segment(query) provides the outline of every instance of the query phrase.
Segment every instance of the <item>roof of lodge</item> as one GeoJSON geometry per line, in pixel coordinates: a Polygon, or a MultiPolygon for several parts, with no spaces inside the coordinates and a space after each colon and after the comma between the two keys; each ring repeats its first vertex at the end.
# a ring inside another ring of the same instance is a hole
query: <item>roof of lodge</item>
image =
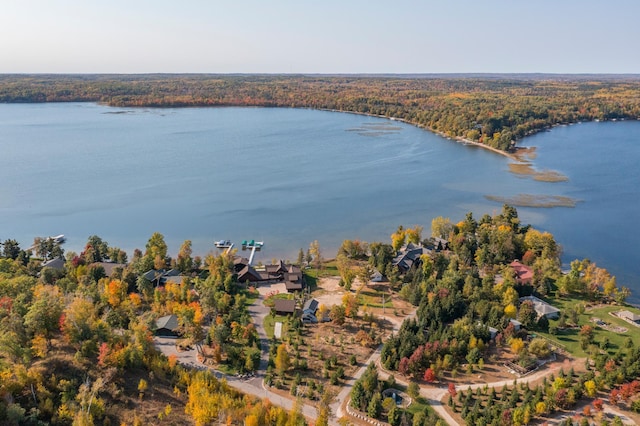
{"type": "Polygon", "coordinates": [[[295,301],[293,300],[276,299],[274,304],[274,308],[276,312],[280,312],[293,313],[295,310],[295,301]]]}
{"type": "Polygon", "coordinates": [[[156,319],[156,325],[157,329],[161,329],[164,328],[172,331],[176,331],[179,327],[178,318],[176,315],[169,315],[156,319]]]}
{"type": "Polygon", "coordinates": [[[269,278],[265,278],[259,273],[251,266],[247,265],[238,273],[238,280],[243,282],[247,280],[250,280],[249,277],[253,277],[255,281],[261,281],[269,278]]]}
{"type": "Polygon", "coordinates": [[[285,287],[287,291],[303,290],[302,289],[302,283],[294,282],[287,281],[286,283],[285,281],[285,287]]]}

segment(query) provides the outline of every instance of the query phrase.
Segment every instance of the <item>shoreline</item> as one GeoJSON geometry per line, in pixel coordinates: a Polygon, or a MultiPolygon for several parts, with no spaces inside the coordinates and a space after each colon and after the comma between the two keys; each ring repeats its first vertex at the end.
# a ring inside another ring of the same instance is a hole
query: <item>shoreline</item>
{"type": "Polygon", "coordinates": [[[434,130],[428,127],[400,118],[362,112],[332,109],[302,108],[307,109],[331,112],[344,113],[386,119],[388,120],[401,122],[430,132],[441,137],[461,144],[468,145],[488,150],[506,157],[519,163],[526,163],[526,161],[522,160],[515,154],[492,147],[483,143],[474,141],[458,136],[452,137],[442,132],[434,130]]]}

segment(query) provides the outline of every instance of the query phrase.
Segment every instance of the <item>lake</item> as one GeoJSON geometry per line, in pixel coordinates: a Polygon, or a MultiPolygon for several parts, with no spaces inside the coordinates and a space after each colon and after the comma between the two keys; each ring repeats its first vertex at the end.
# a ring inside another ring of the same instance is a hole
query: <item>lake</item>
{"type": "Polygon", "coordinates": [[[311,241],[318,239],[326,257],[333,256],[343,240],[387,241],[398,225],[423,225],[428,235],[432,217],[444,216],[458,222],[470,210],[478,217],[499,212],[502,204],[488,200],[485,196],[513,197],[519,194],[558,195],[582,200],[573,208],[518,208],[522,221],[553,233],[564,249],[564,261],[588,257],[617,275],[620,283],[633,289],[635,302],[640,300],[640,266],[635,249],[640,230],[632,225],[640,210],[638,163],[640,159],[640,122],[592,123],[557,128],[526,139],[523,144],[537,146],[536,168],[556,170],[569,177],[568,182],[539,182],[509,172],[510,159],[485,150],[455,143],[421,129],[395,121],[359,115],[296,109],[234,108],[137,109],[114,108],[88,103],[60,104],[0,104],[0,239],[14,238],[27,248],[35,236],[67,235],[66,250],[80,251],[89,235],[95,234],[131,253],[134,248],[142,248],[153,231],[162,232],[173,256],[184,239],[192,240],[195,254],[207,254],[218,239],[265,241],[265,247],[256,259],[268,262],[273,258],[295,259],[299,248],[307,249],[311,241]]]}

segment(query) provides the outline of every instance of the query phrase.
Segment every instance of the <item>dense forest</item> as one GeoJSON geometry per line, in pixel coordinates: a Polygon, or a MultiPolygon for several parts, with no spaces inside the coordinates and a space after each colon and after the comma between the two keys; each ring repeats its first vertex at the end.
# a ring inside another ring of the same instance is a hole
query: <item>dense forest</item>
{"type": "Polygon", "coordinates": [[[511,149],[513,141],[558,124],[597,120],[638,119],[640,115],[640,77],[576,76],[434,76],[427,78],[395,76],[193,75],[1,75],[0,80],[0,102],[8,103],[27,102],[99,102],[114,106],[129,107],[244,106],[287,107],[337,110],[392,117],[453,137],[480,142],[502,150],[511,149]]]}
{"type": "Polygon", "coordinates": [[[37,239],[32,249],[22,249],[14,239],[2,241],[0,253],[0,425],[77,425],[209,424],[294,425],[306,424],[299,412],[291,412],[239,392],[208,370],[200,371],[183,367],[174,355],[165,356],[156,349],[153,338],[157,318],[169,314],[176,314],[183,344],[199,346],[203,341],[216,347],[220,365],[254,369],[259,357],[255,333],[247,313],[247,292],[236,280],[231,255],[209,256],[203,259],[191,256],[191,242],[185,241],[175,259],[170,258],[162,235],[155,232],[146,244],[145,251],[136,250],[130,260],[120,248],[110,246],[98,236],[90,236],[82,253],[66,252],[50,239],[37,239]],[[154,276],[150,282],[145,271],[165,271],[170,268],[181,273],[179,282],[160,283],[154,276]],[[62,265],[55,266],[44,259],[62,260],[62,265]]]}

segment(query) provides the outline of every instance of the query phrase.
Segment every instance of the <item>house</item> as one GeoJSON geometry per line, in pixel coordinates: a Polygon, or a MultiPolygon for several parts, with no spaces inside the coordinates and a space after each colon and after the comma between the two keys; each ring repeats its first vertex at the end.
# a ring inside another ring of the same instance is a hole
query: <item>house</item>
{"type": "Polygon", "coordinates": [[[247,258],[241,257],[234,257],[233,261],[234,265],[234,272],[238,273],[239,272],[247,266],[249,265],[249,261],[247,258]]]}
{"type": "Polygon", "coordinates": [[[283,279],[285,283],[285,286],[288,292],[303,290],[301,289],[304,287],[303,276],[302,272],[298,266],[290,265],[287,270],[283,274],[283,279]]]}
{"type": "MultiPolygon", "coordinates": [[[[181,284],[184,279],[189,277],[181,275],[180,271],[176,269],[172,269],[167,271],[163,270],[157,270],[153,269],[142,274],[143,278],[149,281],[155,286],[165,285],[168,281],[177,284],[181,284]]],[[[106,268],[105,271],[106,274],[106,268]]]]}
{"type": "Polygon", "coordinates": [[[238,282],[242,283],[249,282],[254,282],[265,281],[262,275],[255,270],[252,266],[246,265],[238,274],[238,282]]]}
{"type": "Polygon", "coordinates": [[[383,274],[376,270],[375,269],[373,273],[370,277],[370,280],[373,282],[381,282],[386,281],[386,277],[383,274]]]}
{"type": "Polygon", "coordinates": [[[123,263],[101,262],[98,262],[91,265],[101,266],[105,273],[106,277],[110,278],[115,275],[117,276],[121,275],[122,271],[126,268],[127,265],[123,263]]]}
{"type": "Polygon", "coordinates": [[[274,305],[274,310],[276,314],[281,315],[287,315],[295,313],[295,308],[296,304],[294,300],[290,300],[276,299],[274,305]]]}
{"type": "Polygon", "coordinates": [[[424,254],[431,254],[431,250],[426,248],[421,245],[416,245],[412,243],[409,243],[400,250],[397,255],[392,261],[392,264],[398,268],[401,273],[405,273],[411,269],[415,264],[419,263],[420,257],[424,254]]]}
{"type": "Polygon", "coordinates": [[[555,319],[559,318],[560,313],[559,309],[538,298],[534,296],[526,296],[519,299],[521,303],[525,301],[530,301],[533,305],[535,311],[536,311],[538,319],[543,316],[549,319],[555,319]]]}
{"type": "Polygon", "coordinates": [[[310,299],[305,302],[305,303],[303,307],[303,313],[309,313],[315,316],[316,313],[318,309],[319,303],[316,299],[310,299]]]}
{"type": "Polygon", "coordinates": [[[517,260],[515,260],[508,265],[514,270],[516,283],[519,285],[531,285],[533,278],[533,269],[528,266],[523,264],[517,260]]]}
{"type": "Polygon", "coordinates": [[[636,323],[640,323],[640,315],[636,314],[633,313],[627,310],[622,310],[624,311],[620,311],[617,313],[618,317],[619,317],[628,321],[636,323]]]}
{"type": "Polygon", "coordinates": [[[303,313],[303,316],[302,314],[301,319],[303,323],[308,324],[312,323],[314,324],[318,322],[318,320],[316,316],[310,313],[303,313]]]}
{"type": "Polygon", "coordinates": [[[303,289],[304,284],[303,279],[303,275],[300,268],[294,265],[287,265],[281,260],[275,264],[267,265],[263,268],[255,268],[248,264],[248,260],[245,264],[245,259],[235,258],[234,263],[238,276],[238,281],[242,283],[249,282],[255,283],[266,282],[284,282],[288,292],[298,291],[303,289]],[[242,265],[241,269],[236,269],[242,265]]]}
{"type": "Polygon", "coordinates": [[[285,281],[285,287],[287,291],[289,293],[302,290],[303,286],[302,287],[302,283],[298,282],[285,281]]]}
{"type": "Polygon", "coordinates": [[[281,279],[284,274],[289,271],[282,259],[275,264],[267,265],[265,267],[265,271],[270,278],[276,279],[280,278],[281,279]]]}
{"type": "Polygon", "coordinates": [[[449,244],[447,240],[438,237],[434,237],[432,238],[434,245],[434,250],[437,251],[448,250],[449,248],[449,244]]]}
{"type": "Polygon", "coordinates": [[[488,328],[490,335],[490,339],[495,339],[496,335],[497,335],[498,331],[496,328],[492,327],[488,327],[488,328]]]}
{"type": "Polygon", "coordinates": [[[521,322],[514,319],[509,319],[510,323],[513,324],[514,328],[515,331],[519,331],[521,329],[522,325],[522,323],[521,322]]]}
{"type": "Polygon", "coordinates": [[[142,278],[143,278],[150,282],[155,286],[160,286],[161,284],[161,279],[165,272],[164,270],[158,270],[152,269],[142,274],[142,278]]]}
{"type": "Polygon", "coordinates": [[[42,264],[42,268],[48,268],[61,271],[65,269],[65,259],[61,258],[62,257],[59,257],[52,259],[42,264]]]}
{"type": "Polygon", "coordinates": [[[168,337],[180,337],[179,328],[178,317],[175,315],[169,315],[159,318],[156,322],[156,329],[155,333],[157,336],[168,337]]]}

